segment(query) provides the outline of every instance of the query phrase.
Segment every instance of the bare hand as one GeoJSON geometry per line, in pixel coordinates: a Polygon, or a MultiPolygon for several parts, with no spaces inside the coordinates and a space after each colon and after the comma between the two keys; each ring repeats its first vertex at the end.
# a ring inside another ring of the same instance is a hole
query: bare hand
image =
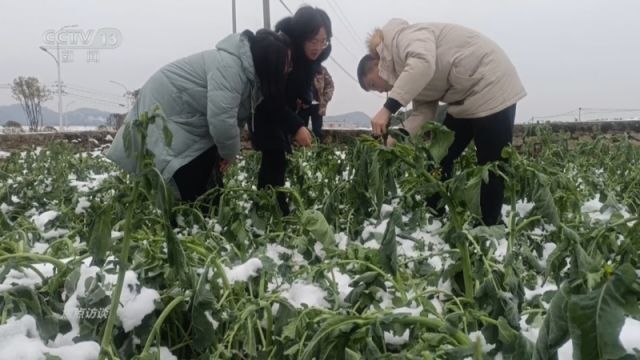
{"type": "Polygon", "coordinates": [[[388,147],[394,147],[396,145],[396,141],[393,137],[389,136],[386,141],[386,144],[384,144],[388,147]]]}
{"type": "Polygon", "coordinates": [[[296,133],[294,139],[297,144],[304,147],[310,147],[312,143],[313,138],[310,131],[305,127],[301,127],[296,133]]]}
{"type": "Polygon", "coordinates": [[[219,169],[221,173],[225,173],[231,165],[231,162],[227,161],[229,160],[222,159],[219,164],[219,169]]]}
{"type": "Polygon", "coordinates": [[[374,117],[371,121],[372,127],[372,131],[375,136],[379,136],[386,133],[387,129],[390,119],[391,115],[390,111],[383,107],[374,117]]]}

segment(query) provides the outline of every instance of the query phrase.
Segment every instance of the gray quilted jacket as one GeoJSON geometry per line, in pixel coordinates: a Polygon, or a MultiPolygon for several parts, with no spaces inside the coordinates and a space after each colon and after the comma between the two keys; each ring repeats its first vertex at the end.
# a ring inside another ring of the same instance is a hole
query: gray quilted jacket
{"type": "Polygon", "coordinates": [[[119,130],[106,156],[128,172],[134,173],[136,169],[135,155],[127,156],[123,140],[123,133],[127,130],[125,125],[135,119],[143,112],[152,112],[154,108],[159,108],[167,119],[167,124],[173,135],[171,147],[166,147],[162,130],[163,122],[157,121],[149,127],[146,146],[155,156],[155,165],[166,180],[170,181],[175,171],[212,146],[216,146],[221,157],[232,162],[240,151],[240,130],[251,119],[255,108],[262,98],[247,37],[241,34],[233,34],[220,41],[214,49],[198,53],[176,61],[161,68],[142,87],[136,103],[125,119],[124,124],[119,130]]]}

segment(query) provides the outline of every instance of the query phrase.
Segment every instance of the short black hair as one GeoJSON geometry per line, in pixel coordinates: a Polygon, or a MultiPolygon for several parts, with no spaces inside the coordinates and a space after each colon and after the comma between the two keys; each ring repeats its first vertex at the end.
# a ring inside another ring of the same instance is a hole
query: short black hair
{"type": "Polygon", "coordinates": [[[358,65],[357,70],[357,74],[359,83],[362,89],[368,91],[364,83],[365,78],[374,68],[375,63],[378,59],[370,54],[366,54],[368,55],[363,56],[358,65]]]}

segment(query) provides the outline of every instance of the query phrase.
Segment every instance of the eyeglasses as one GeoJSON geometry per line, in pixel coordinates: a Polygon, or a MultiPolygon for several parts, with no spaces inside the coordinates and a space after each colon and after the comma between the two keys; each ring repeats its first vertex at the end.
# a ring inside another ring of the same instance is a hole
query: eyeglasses
{"type": "Polygon", "coordinates": [[[316,48],[321,48],[323,49],[329,46],[330,43],[331,42],[326,39],[322,40],[318,39],[315,39],[307,41],[307,43],[316,48]]]}

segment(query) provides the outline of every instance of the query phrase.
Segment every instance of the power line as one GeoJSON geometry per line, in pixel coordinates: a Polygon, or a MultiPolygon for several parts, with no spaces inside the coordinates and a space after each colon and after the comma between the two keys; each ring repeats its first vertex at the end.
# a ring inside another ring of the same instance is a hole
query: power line
{"type": "MultiPolygon", "coordinates": [[[[66,95],[78,98],[103,104],[120,106],[124,104],[118,102],[114,99],[98,98],[92,96],[113,96],[119,98],[122,96],[114,95],[110,95],[105,93],[101,93],[98,91],[94,91],[78,89],[74,86],[68,86],[63,83],[63,95],[66,95]],[[71,92],[65,91],[67,89],[80,92],[85,94],[79,94],[71,92]]],[[[5,88],[10,89],[9,85],[0,84],[0,88],[5,88]]]]}
{"type": "Polygon", "coordinates": [[[63,86],[77,91],[96,95],[109,97],[118,98],[119,99],[125,97],[122,95],[120,95],[103,91],[82,86],[76,84],[72,84],[64,83],[63,86]]]}
{"type": "Polygon", "coordinates": [[[86,100],[100,103],[110,105],[123,107],[126,106],[125,104],[103,99],[93,97],[64,91],[63,95],[79,98],[86,100]]]}
{"type": "Polygon", "coordinates": [[[364,42],[364,39],[360,37],[357,31],[353,26],[351,22],[347,19],[350,19],[348,18],[338,2],[334,0],[332,0],[338,9],[339,11],[347,21],[347,25],[358,40],[364,42]]]}
{"type": "Polygon", "coordinates": [[[280,0],[281,5],[288,11],[290,15],[293,15],[293,13],[283,0],[280,0]]]}
{"type": "Polygon", "coordinates": [[[601,121],[614,119],[618,119],[625,115],[621,114],[640,113],[640,109],[626,109],[604,108],[579,108],[576,110],[572,110],[567,112],[545,116],[533,116],[530,120],[548,120],[566,118],[570,118],[576,121],[594,121],[596,120],[601,121]]]}
{"type": "Polygon", "coordinates": [[[350,73],[332,56],[330,56],[329,59],[333,61],[346,75],[356,83],[359,84],[359,81],[350,73]]]}
{"type": "Polygon", "coordinates": [[[350,50],[348,46],[343,43],[340,39],[334,36],[334,38],[349,54],[357,61],[359,61],[359,57],[350,50]]]}
{"type": "Polygon", "coordinates": [[[62,91],[66,90],[70,90],[75,92],[87,96],[91,96],[111,101],[116,102],[122,99],[124,97],[120,96],[106,95],[102,93],[98,93],[81,90],[74,87],[70,87],[64,86],[62,91]]]}
{"type": "Polygon", "coordinates": [[[601,113],[622,112],[639,112],[640,110],[640,109],[621,109],[603,108],[605,109],[597,108],[581,108],[582,112],[601,113]]]}
{"type": "Polygon", "coordinates": [[[339,21],[344,25],[347,30],[347,33],[353,38],[355,42],[361,45],[365,43],[363,39],[360,38],[348,19],[342,10],[338,5],[337,2],[331,1],[332,0],[327,0],[327,2],[334,12],[339,21]]]}
{"type": "Polygon", "coordinates": [[[536,119],[546,119],[551,118],[562,117],[566,116],[573,115],[578,111],[576,110],[572,110],[570,111],[558,114],[551,115],[545,116],[534,116],[531,118],[536,119]]]}

